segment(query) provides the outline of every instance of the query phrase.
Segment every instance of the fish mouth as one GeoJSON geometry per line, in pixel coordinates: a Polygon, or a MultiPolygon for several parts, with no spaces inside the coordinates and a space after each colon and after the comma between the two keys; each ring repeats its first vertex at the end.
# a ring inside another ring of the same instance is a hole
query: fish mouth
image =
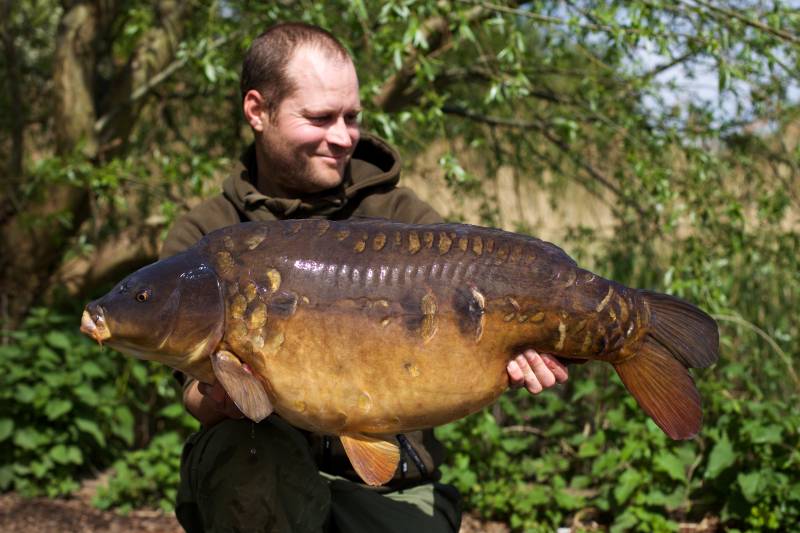
{"type": "Polygon", "coordinates": [[[88,309],[84,310],[81,321],[80,331],[97,342],[102,345],[105,340],[109,339],[111,335],[106,324],[102,308],[98,307],[96,313],[90,313],[88,309]]]}

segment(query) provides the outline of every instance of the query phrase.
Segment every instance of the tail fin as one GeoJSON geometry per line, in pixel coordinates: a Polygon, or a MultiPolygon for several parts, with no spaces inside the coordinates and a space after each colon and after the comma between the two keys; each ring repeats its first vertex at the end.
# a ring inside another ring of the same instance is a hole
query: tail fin
{"type": "Polygon", "coordinates": [[[640,291],[651,312],[650,329],[639,354],[614,365],[624,384],[642,408],[668,436],[674,439],[687,439],[697,434],[702,424],[702,413],[700,396],[686,367],[705,367],[717,361],[719,337],[716,322],[706,314],[691,304],[667,295],[646,291],[640,291]]]}
{"type": "Polygon", "coordinates": [[[704,368],[716,362],[718,358],[719,344],[719,334],[716,322],[707,314],[693,305],[675,297],[655,292],[642,290],[640,292],[651,312],[651,335],[688,368],[704,368]]]}

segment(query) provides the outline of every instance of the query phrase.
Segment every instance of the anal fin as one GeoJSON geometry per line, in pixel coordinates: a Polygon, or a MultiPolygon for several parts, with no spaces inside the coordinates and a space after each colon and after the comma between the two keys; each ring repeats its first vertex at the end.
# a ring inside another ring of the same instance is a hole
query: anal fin
{"type": "Polygon", "coordinates": [[[623,383],[642,408],[669,437],[678,440],[691,438],[699,432],[702,424],[702,413],[700,396],[688,371],[669,351],[653,338],[647,337],[639,353],[624,361],[613,364],[623,383]]]}
{"type": "Polygon", "coordinates": [[[232,353],[224,350],[215,353],[211,356],[212,366],[216,377],[235,404],[244,415],[255,422],[259,422],[271,414],[273,407],[260,379],[232,353]]]}
{"type": "Polygon", "coordinates": [[[341,435],[340,438],[344,449],[355,470],[368,485],[374,486],[383,485],[392,479],[400,459],[399,446],[394,442],[365,436],[359,434],[341,435]]]}

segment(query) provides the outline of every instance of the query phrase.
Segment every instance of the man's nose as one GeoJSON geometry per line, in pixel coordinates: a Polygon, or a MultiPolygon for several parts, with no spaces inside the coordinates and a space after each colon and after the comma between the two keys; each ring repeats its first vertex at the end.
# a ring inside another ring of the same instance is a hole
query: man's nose
{"type": "Polygon", "coordinates": [[[343,117],[339,117],[334,124],[328,128],[327,137],[328,142],[346,149],[353,147],[353,140],[350,133],[350,129],[345,121],[343,117]]]}

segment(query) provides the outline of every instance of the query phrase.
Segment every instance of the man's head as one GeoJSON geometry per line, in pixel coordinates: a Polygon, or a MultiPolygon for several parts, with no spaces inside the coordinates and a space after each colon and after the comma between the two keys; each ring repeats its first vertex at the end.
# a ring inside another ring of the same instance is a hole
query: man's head
{"type": "Polygon", "coordinates": [[[255,133],[257,159],[259,167],[259,187],[268,180],[271,186],[290,196],[299,196],[319,192],[339,185],[359,137],[358,117],[361,110],[358,89],[358,80],[353,63],[344,47],[329,33],[319,28],[301,23],[284,23],[272,27],[255,39],[247,53],[244,61],[241,82],[244,116],[255,133]]]}

